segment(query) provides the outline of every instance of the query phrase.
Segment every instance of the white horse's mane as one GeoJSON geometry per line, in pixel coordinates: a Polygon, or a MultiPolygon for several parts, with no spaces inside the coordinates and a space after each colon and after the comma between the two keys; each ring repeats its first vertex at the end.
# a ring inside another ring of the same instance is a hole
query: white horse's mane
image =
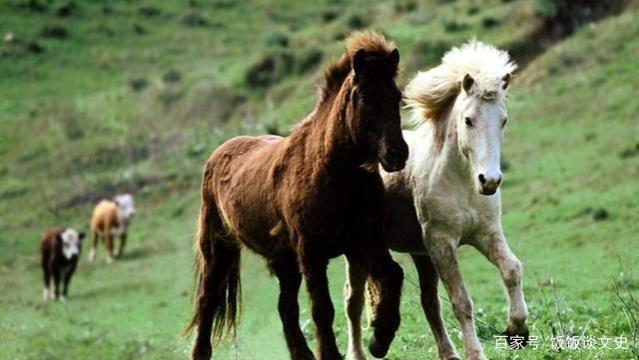
{"type": "Polygon", "coordinates": [[[406,87],[404,94],[407,107],[412,108],[415,122],[422,123],[429,119],[434,120],[438,119],[460,92],[462,80],[467,73],[475,80],[474,91],[483,98],[488,99],[503,98],[507,91],[504,87],[504,76],[513,72],[518,67],[510,58],[507,52],[485,43],[475,40],[471,40],[459,47],[454,47],[443,56],[441,64],[430,70],[418,73],[406,87]]]}

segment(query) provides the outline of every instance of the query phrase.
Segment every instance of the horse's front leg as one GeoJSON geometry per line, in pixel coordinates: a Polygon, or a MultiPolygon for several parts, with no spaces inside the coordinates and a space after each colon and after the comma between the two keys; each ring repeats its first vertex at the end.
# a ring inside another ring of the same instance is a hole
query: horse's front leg
{"type": "Polygon", "coordinates": [[[365,360],[366,356],[363,348],[361,336],[361,316],[365,300],[365,287],[369,269],[358,262],[356,258],[347,258],[346,265],[347,282],[344,287],[345,311],[347,316],[348,338],[348,343],[347,360],[365,360]]]}
{"type": "Polygon", "coordinates": [[[425,246],[429,254],[447,292],[452,305],[454,314],[460,324],[463,335],[465,348],[466,358],[470,360],[483,360],[487,359],[484,354],[477,335],[474,324],[473,305],[471,298],[465,287],[459,266],[456,256],[456,251],[458,243],[458,239],[445,233],[438,232],[432,229],[423,228],[425,246]]]}
{"type": "MultiPolygon", "coordinates": [[[[483,253],[485,257],[498,268],[507,291],[510,303],[506,335],[510,337],[515,336],[520,336],[524,339],[518,342],[523,346],[527,345],[529,332],[526,322],[528,314],[527,305],[525,301],[522,286],[522,277],[523,269],[521,263],[509,247],[502,231],[495,231],[479,238],[475,245],[478,250],[483,253]]],[[[510,343],[513,343],[514,339],[509,339],[510,343]]]]}
{"type": "Polygon", "coordinates": [[[315,256],[310,255],[303,258],[302,263],[303,273],[310,298],[312,318],[316,326],[316,333],[319,345],[319,350],[317,356],[318,360],[341,360],[342,358],[337,347],[335,337],[332,326],[334,318],[334,308],[330,296],[326,271],[328,263],[328,258],[323,258],[319,259],[315,256]]]}
{"type": "Polygon", "coordinates": [[[279,280],[280,292],[278,304],[278,309],[282,323],[285,337],[290,353],[292,360],[316,360],[308,345],[300,328],[299,319],[299,314],[298,295],[302,277],[297,264],[296,258],[294,254],[289,255],[287,254],[280,257],[269,262],[269,266],[279,280]]]}

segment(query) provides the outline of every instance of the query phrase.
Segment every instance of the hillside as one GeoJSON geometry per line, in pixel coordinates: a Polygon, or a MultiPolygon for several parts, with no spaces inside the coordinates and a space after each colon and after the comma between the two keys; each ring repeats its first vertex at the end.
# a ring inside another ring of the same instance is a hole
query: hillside
{"type": "MultiPolygon", "coordinates": [[[[547,1],[424,1],[354,1],[322,0],[313,2],[157,1],[54,1],[18,0],[1,2],[0,95],[0,325],[0,358],[35,359],[90,358],[183,358],[190,342],[177,337],[189,314],[191,286],[191,244],[196,219],[201,165],[216,145],[236,134],[285,133],[313,107],[321,66],[340,55],[343,37],[359,28],[381,29],[398,44],[402,55],[402,85],[418,70],[434,65],[445,50],[473,36],[511,50],[525,66],[517,76],[509,102],[510,118],[504,151],[504,227],[510,243],[525,265],[525,291],[531,311],[531,331],[545,337],[560,327],[555,307],[558,296],[563,327],[597,336],[631,335],[637,324],[619,299],[637,298],[639,251],[639,117],[639,67],[639,10],[634,2],[623,9],[582,18],[573,31],[559,31],[555,37],[540,30],[556,14],[542,12],[547,1]],[[86,228],[93,202],[122,190],[135,192],[139,215],[132,226],[129,255],[111,267],[104,266],[102,251],[96,264],[81,263],[67,304],[43,304],[36,249],[38,237],[50,223],[86,228]]],[[[277,285],[256,257],[247,253],[243,261],[244,313],[237,341],[225,347],[221,359],[278,359],[287,357],[275,306],[277,285]]],[[[490,358],[638,358],[636,350],[556,353],[546,349],[504,354],[495,351],[492,336],[505,329],[506,304],[496,271],[473,249],[461,249],[465,278],[475,301],[480,334],[490,358]]],[[[436,351],[419,306],[416,277],[407,256],[397,255],[406,272],[400,333],[391,349],[389,359],[432,359],[436,351]]],[[[331,266],[331,288],[337,312],[335,328],[344,349],[346,336],[342,308],[343,261],[337,258],[331,266]]],[[[456,322],[445,303],[450,332],[461,349],[456,322]]],[[[305,305],[301,318],[310,338],[313,331],[305,305]]]]}

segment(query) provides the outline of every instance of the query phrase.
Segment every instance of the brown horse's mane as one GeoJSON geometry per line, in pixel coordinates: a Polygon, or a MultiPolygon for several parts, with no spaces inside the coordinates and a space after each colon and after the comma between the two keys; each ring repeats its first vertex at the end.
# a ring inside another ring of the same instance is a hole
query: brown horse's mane
{"type": "MultiPolygon", "coordinates": [[[[365,50],[370,56],[378,58],[385,59],[396,47],[394,43],[385,39],[382,34],[375,32],[356,32],[348,38],[344,54],[335,62],[330,65],[324,72],[324,81],[320,88],[320,105],[339,91],[343,83],[351,72],[352,65],[352,59],[356,52],[361,49],[365,50]]],[[[397,68],[390,69],[392,78],[397,74],[397,68]]]]}

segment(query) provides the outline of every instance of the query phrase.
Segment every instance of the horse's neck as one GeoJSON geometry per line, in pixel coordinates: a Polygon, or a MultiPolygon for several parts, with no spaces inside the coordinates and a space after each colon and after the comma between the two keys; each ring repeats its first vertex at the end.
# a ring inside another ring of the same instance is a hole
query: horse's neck
{"type": "Polygon", "coordinates": [[[340,166],[356,166],[361,156],[358,152],[349,132],[347,123],[348,109],[350,105],[350,100],[348,96],[350,89],[348,85],[344,85],[338,93],[330,97],[324,104],[320,104],[315,111],[310,120],[310,126],[306,135],[306,145],[311,149],[316,160],[321,160],[324,166],[329,167],[340,166]]]}

